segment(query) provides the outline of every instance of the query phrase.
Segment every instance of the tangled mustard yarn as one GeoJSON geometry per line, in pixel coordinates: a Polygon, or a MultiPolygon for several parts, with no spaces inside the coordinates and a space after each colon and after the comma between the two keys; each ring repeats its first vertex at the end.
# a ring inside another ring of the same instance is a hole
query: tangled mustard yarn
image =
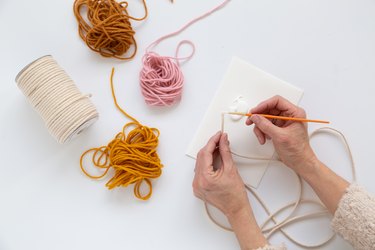
{"type": "Polygon", "coordinates": [[[73,8],[75,16],[78,22],[80,36],[86,43],[89,48],[105,57],[114,57],[118,59],[125,60],[131,59],[137,54],[137,44],[134,37],[135,33],[131,25],[130,20],[141,21],[147,17],[148,12],[145,0],[142,0],[145,12],[144,16],[140,18],[133,17],[129,15],[127,10],[128,4],[127,2],[117,2],[114,0],[75,0],[73,8]],[[87,18],[83,18],[81,12],[85,7],[87,10],[87,18]],[[128,52],[132,46],[134,45],[133,51],[129,53],[128,52]],[[129,54],[125,56],[121,56],[127,53],[129,54]]]}
{"type": "Polygon", "coordinates": [[[112,167],[115,175],[107,182],[106,186],[110,189],[121,186],[126,187],[131,184],[135,184],[134,189],[134,195],[141,200],[146,200],[150,198],[152,194],[152,184],[150,179],[157,178],[161,175],[163,166],[157,153],[158,139],[160,133],[158,129],[145,126],[141,124],[134,118],[128,114],[118,105],[113,86],[113,81],[114,69],[112,70],[110,81],[113,98],[116,106],[125,116],[132,120],[124,126],[122,131],[116,135],[114,139],[108,143],[108,145],[90,149],[83,153],[80,160],[80,166],[83,172],[89,177],[95,179],[99,179],[107,175],[107,174],[112,167]],[[104,170],[102,174],[95,176],[88,173],[84,167],[84,159],[90,152],[92,155],[92,162],[95,167],[104,170]],[[142,194],[140,189],[143,182],[150,188],[147,194],[142,194]]]}

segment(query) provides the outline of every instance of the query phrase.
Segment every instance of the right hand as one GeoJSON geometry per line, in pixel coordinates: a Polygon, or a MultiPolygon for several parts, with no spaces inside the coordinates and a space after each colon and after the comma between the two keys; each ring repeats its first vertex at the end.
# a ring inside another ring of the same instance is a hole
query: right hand
{"type": "Polygon", "coordinates": [[[303,109],[291,103],[287,100],[280,96],[275,96],[262,102],[250,111],[253,115],[246,120],[247,125],[255,124],[254,132],[258,139],[259,143],[263,145],[267,139],[271,139],[276,150],[282,162],[299,174],[307,170],[305,166],[312,166],[315,164],[309,164],[317,159],[309,143],[309,137],[307,131],[307,124],[301,122],[277,120],[272,121],[256,114],[266,114],[293,117],[306,118],[306,114],[303,109]]]}

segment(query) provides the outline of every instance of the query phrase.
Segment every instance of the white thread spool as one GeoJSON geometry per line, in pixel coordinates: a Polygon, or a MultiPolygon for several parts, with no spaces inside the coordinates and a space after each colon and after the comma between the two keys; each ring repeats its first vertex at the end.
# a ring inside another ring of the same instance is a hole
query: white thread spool
{"type": "Polygon", "coordinates": [[[34,108],[43,119],[51,135],[60,143],[64,143],[74,138],[98,119],[99,115],[95,107],[87,95],[83,95],[76,86],[73,81],[51,56],[47,55],[40,58],[32,62],[21,70],[16,77],[16,81],[18,86],[34,108]]]}

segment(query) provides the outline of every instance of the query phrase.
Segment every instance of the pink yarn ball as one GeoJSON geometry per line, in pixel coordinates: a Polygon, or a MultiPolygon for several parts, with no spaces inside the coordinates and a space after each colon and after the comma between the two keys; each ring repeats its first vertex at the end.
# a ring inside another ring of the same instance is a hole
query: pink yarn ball
{"type": "Polygon", "coordinates": [[[162,41],[166,39],[177,35],[198,21],[203,19],[218,10],[224,7],[231,0],[224,0],[222,3],[211,10],[197,17],[186,24],[176,31],[161,37],[152,43],[147,47],[146,52],[142,59],[143,63],[143,67],[140,73],[140,80],[141,90],[147,104],[153,106],[169,106],[174,104],[180,100],[181,98],[184,80],[183,74],[180,69],[178,61],[183,60],[189,60],[195,54],[195,45],[190,41],[184,40],[179,43],[176,50],[175,57],[169,57],[161,56],[153,52],[150,52],[151,48],[155,47],[162,41]],[[179,57],[179,51],[180,47],[185,44],[190,45],[192,50],[191,54],[185,57],[179,57]]]}
{"type": "Polygon", "coordinates": [[[183,89],[184,77],[179,65],[175,62],[175,58],[165,57],[159,55],[153,52],[148,52],[143,57],[143,67],[140,73],[140,80],[141,90],[147,104],[153,106],[170,106],[180,101],[183,89]]]}

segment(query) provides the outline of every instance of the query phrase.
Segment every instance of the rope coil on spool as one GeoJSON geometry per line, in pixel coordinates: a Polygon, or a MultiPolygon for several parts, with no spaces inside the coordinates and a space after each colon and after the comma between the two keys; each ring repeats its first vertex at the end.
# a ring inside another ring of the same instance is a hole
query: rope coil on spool
{"type": "Polygon", "coordinates": [[[16,77],[16,81],[19,88],[27,98],[29,102],[41,117],[44,121],[51,135],[60,143],[64,143],[71,140],[92,124],[98,119],[99,115],[95,107],[87,95],[83,95],[76,86],[73,81],[49,54],[34,61],[21,70],[16,77]]]}

